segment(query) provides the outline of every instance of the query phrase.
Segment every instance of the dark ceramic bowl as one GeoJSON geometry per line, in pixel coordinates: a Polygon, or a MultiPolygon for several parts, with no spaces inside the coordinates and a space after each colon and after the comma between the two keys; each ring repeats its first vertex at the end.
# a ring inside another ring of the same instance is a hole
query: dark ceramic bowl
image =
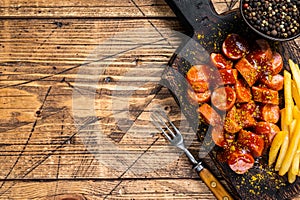
{"type": "Polygon", "coordinates": [[[240,4],[239,7],[240,13],[243,19],[248,26],[254,31],[258,34],[267,39],[274,41],[278,41],[280,42],[287,41],[295,39],[300,36],[300,30],[299,33],[290,37],[284,38],[273,37],[264,33],[257,29],[250,23],[249,22],[246,18],[244,14],[243,9],[244,0],[240,0],[240,4]]]}

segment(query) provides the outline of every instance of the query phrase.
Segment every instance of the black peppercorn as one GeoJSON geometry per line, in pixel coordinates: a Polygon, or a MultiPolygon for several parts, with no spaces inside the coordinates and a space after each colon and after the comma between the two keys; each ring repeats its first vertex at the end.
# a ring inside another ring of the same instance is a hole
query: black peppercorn
{"type": "Polygon", "coordinates": [[[256,23],[258,25],[262,24],[261,23],[261,20],[257,20],[256,23]]]}
{"type": "Polygon", "coordinates": [[[298,0],[266,0],[245,0],[245,2],[242,6],[242,11],[245,17],[253,27],[267,35],[272,36],[278,38],[284,38],[292,36],[299,34],[300,30],[300,9],[299,11],[300,1],[298,0]]]}
{"type": "Polygon", "coordinates": [[[271,31],[271,35],[276,36],[277,35],[277,31],[275,29],[271,31]]]}

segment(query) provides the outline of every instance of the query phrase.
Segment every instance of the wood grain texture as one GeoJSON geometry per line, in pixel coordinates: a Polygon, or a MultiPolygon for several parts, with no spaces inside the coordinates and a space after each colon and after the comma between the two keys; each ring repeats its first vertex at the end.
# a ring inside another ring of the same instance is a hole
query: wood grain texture
{"type": "MultiPolygon", "coordinates": [[[[106,0],[99,1],[95,0],[88,1],[82,0],[67,0],[63,1],[55,0],[49,2],[46,0],[30,0],[26,1],[10,0],[0,0],[0,18],[143,18],[147,17],[160,18],[175,18],[174,14],[164,0],[116,0],[112,1],[106,0]]],[[[215,5],[217,12],[221,13],[229,9],[237,8],[236,0],[232,1],[216,0],[215,5]]]]}
{"type": "Polygon", "coordinates": [[[0,17],[15,18],[110,18],[115,17],[119,18],[126,17],[136,18],[141,17],[173,17],[175,16],[163,0],[116,0],[112,1],[106,0],[99,1],[95,0],[88,1],[82,0],[69,0],[63,1],[55,0],[50,2],[45,0],[31,0],[27,1],[9,0],[1,0],[0,17]]]}
{"type": "MultiPolygon", "coordinates": [[[[149,119],[151,109],[159,105],[167,111],[176,125],[182,125],[186,141],[194,154],[198,155],[199,145],[195,135],[188,127],[169,91],[158,86],[160,75],[171,56],[184,38],[179,34],[186,32],[171,10],[163,0],[127,0],[102,1],[68,0],[64,1],[28,0],[0,0],[0,7],[0,124],[0,199],[145,199],[214,199],[213,195],[192,169],[188,159],[177,150],[169,146],[163,137],[157,134],[149,119]],[[82,98],[81,93],[90,96],[92,91],[94,95],[92,106],[94,113],[90,113],[89,99],[82,98]],[[100,129],[110,145],[105,145],[97,137],[100,129]],[[76,110],[82,118],[76,117],[76,110]],[[90,85],[95,86],[91,91],[90,85]]],[[[215,1],[217,12],[224,12],[238,4],[222,1],[215,1]]],[[[220,178],[215,168],[211,170],[220,178]]],[[[206,157],[205,162],[212,162],[206,157]]]]}
{"type": "Polygon", "coordinates": [[[214,199],[214,198],[209,191],[201,181],[197,179],[173,179],[145,180],[126,179],[122,180],[104,180],[88,181],[84,180],[80,181],[65,180],[57,181],[49,181],[40,183],[36,182],[29,183],[20,181],[15,185],[15,190],[2,196],[8,198],[13,196],[16,199],[38,199],[40,200],[57,199],[61,200],[70,196],[73,195],[73,198],[83,198],[88,200],[113,199],[145,199],[146,196],[149,199],[214,199]],[[27,190],[27,194],[24,194],[23,190],[27,190]]]}
{"type": "Polygon", "coordinates": [[[199,173],[199,175],[203,181],[207,186],[213,193],[218,200],[222,200],[225,199],[230,200],[234,200],[234,199],[231,195],[223,186],[221,182],[219,182],[217,178],[213,175],[211,173],[208,169],[204,168],[199,173]]]}

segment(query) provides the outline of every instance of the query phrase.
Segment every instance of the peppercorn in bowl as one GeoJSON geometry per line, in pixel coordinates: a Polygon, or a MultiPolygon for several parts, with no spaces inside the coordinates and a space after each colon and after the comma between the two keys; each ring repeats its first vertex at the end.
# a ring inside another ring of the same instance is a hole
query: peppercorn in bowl
{"type": "Polygon", "coordinates": [[[266,38],[271,40],[278,41],[286,41],[294,39],[300,36],[300,10],[299,8],[300,4],[299,0],[240,0],[240,12],[244,20],[248,25],[251,28],[257,33],[266,38]]]}

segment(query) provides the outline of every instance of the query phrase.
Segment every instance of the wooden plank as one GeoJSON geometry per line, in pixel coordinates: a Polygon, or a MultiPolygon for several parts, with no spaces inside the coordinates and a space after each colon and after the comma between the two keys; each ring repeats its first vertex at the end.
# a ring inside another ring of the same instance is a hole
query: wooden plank
{"type": "MultiPolygon", "coordinates": [[[[157,133],[149,121],[149,113],[151,106],[146,106],[145,109],[139,108],[141,115],[132,119],[133,123],[127,131],[116,129],[116,119],[112,117],[104,118],[98,121],[105,126],[100,128],[104,134],[108,134],[108,140],[113,143],[108,146],[89,144],[90,138],[97,137],[98,133],[96,128],[94,136],[94,131],[88,134],[84,132],[79,134],[74,123],[70,110],[57,107],[52,114],[48,106],[52,107],[59,104],[52,104],[51,98],[59,99],[50,93],[41,111],[40,116],[35,122],[29,122],[25,125],[21,125],[19,128],[12,124],[12,129],[0,133],[2,140],[1,158],[3,165],[3,169],[0,174],[0,178],[5,179],[32,179],[39,178],[46,179],[58,177],[61,178],[94,178],[99,177],[106,178],[110,178],[124,173],[124,177],[130,178],[144,176],[146,172],[150,177],[169,177],[171,172],[174,177],[186,177],[196,176],[191,169],[191,165],[185,157],[180,155],[176,149],[167,145],[168,143],[159,135],[153,136],[145,134],[157,133]],[[126,165],[116,168],[114,167],[124,161],[126,165]],[[119,149],[111,149],[112,146],[119,149]],[[148,163],[146,169],[144,163],[148,163]],[[113,157],[117,154],[118,158],[113,157]],[[166,169],[175,169],[170,171],[166,169]],[[22,156],[19,157],[21,151],[22,156]],[[127,157],[129,153],[131,157],[127,157]]],[[[175,103],[167,89],[163,89],[154,100],[150,100],[152,105],[173,106],[175,103]]],[[[195,133],[183,132],[187,143],[196,155],[200,144],[195,140],[195,133]]],[[[173,108],[171,113],[178,113],[178,108],[173,108]]],[[[15,94],[14,98],[18,98],[16,90],[13,90],[15,94]]],[[[170,115],[174,119],[178,118],[177,115],[170,115]]],[[[104,117],[100,113],[99,118],[104,117]]],[[[57,87],[52,89],[56,91],[57,87]]],[[[174,121],[175,124],[180,121],[174,121]]]]}
{"type": "Polygon", "coordinates": [[[110,18],[115,17],[119,18],[124,17],[176,17],[171,10],[163,0],[149,0],[137,1],[131,0],[127,1],[119,0],[112,1],[106,0],[97,1],[97,0],[86,1],[82,0],[70,0],[62,1],[56,0],[52,1],[42,0],[30,0],[26,1],[10,0],[1,0],[0,3],[0,17],[2,18],[6,17],[13,18],[80,18],[84,17],[93,18],[110,18]]]}
{"type": "MultiPolygon", "coordinates": [[[[74,181],[66,180],[42,182],[30,181],[31,182],[14,181],[14,186],[12,190],[9,190],[1,196],[2,199],[13,197],[13,199],[25,199],[23,200],[32,199],[47,200],[52,198],[57,200],[70,199],[82,200],[83,199],[90,200],[105,199],[145,199],[146,196],[149,199],[198,199],[200,200],[215,199],[215,198],[205,185],[198,179],[167,179],[151,180],[147,179],[143,180],[128,180],[108,180],[74,181]]],[[[293,199],[295,200],[299,200],[300,196],[293,199]]]]}
{"type": "MultiPolygon", "coordinates": [[[[107,83],[100,81],[97,90],[96,111],[105,132],[113,140],[133,156],[128,162],[129,167],[153,142],[153,138],[149,137],[147,141],[128,137],[123,137],[125,132],[118,130],[114,117],[110,117],[112,113],[112,100],[116,100],[117,92],[113,98],[114,92],[130,91],[123,85],[129,82],[141,81],[136,75],[142,72],[149,78],[148,85],[141,87],[139,92],[133,95],[131,101],[136,111],[141,111],[148,106],[144,103],[150,102],[153,95],[145,102],[145,98],[156,88],[160,73],[180,42],[179,38],[171,35],[173,29],[181,29],[176,20],[147,20],[72,20],[68,19],[57,22],[53,20],[10,20],[1,22],[0,42],[3,50],[0,54],[1,63],[0,90],[1,97],[0,109],[4,111],[1,117],[1,161],[4,165],[0,175],[1,180],[26,179],[51,179],[98,178],[116,178],[124,173],[124,177],[131,177],[142,176],[124,168],[117,170],[100,163],[83,143],[81,136],[76,135],[78,128],[74,122],[72,110],[72,89],[77,79],[86,84],[84,75],[78,75],[79,68],[89,69],[95,58],[98,66],[106,66],[105,74],[99,74],[99,81],[109,77],[112,81],[107,83]],[[108,58],[101,60],[92,53],[95,51],[108,58]],[[117,55],[124,49],[133,48],[130,52],[126,52],[121,55],[117,55]],[[137,34],[136,29],[143,29],[141,34],[137,34]],[[111,54],[116,54],[116,58],[112,60],[111,54]],[[139,48],[135,46],[142,42],[139,48]]],[[[185,159],[172,163],[168,166],[174,168],[179,165],[178,172],[171,171],[176,177],[193,177],[189,162],[185,159]]],[[[170,177],[170,171],[165,168],[148,171],[148,177],[170,177]]],[[[137,121],[136,128],[144,125],[146,116],[133,114],[131,119],[137,121]]],[[[164,90],[161,102],[175,104],[169,93],[164,90]]],[[[166,145],[165,141],[162,137],[149,151],[160,149],[166,145]]],[[[110,157],[104,148],[95,155],[105,158],[106,163],[110,163],[110,157]]],[[[171,156],[165,152],[162,158],[167,158],[171,156]]],[[[139,164],[136,169],[143,170],[143,165],[139,164]]]]}
{"type": "MultiPolygon", "coordinates": [[[[164,0],[131,0],[127,1],[117,0],[112,1],[106,0],[99,1],[95,0],[88,1],[80,0],[71,0],[63,1],[55,0],[50,2],[46,0],[30,0],[26,1],[10,0],[0,0],[0,18],[121,18],[127,17],[134,18],[141,17],[139,18],[148,17],[161,17],[174,18],[175,16],[164,0]]],[[[214,0],[213,1],[215,8],[218,13],[222,13],[238,6],[238,1],[214,0]]]]}
{"type": "Polygon", "coordinates": [[[1,198],[6,199],[13,197],[13,199],[36,199],[43,200],[54,199],[58,200],[67,199],[85,199],[89,200],[106,199],[146,199],[163,199],[214,199],[214,197],[202,182],[198,179],[172,179],[148,180],[150,179],[140,180],[131,179],[127,180],[105,180],[83,181],[72,181],[68,180],[62,181],[53,181],[41,182],[29,181],[31,182],[13,181],[14,185],[12,189],[1,195],[1,198]]]}
{"type": "MultiPolygon", "coordinates": [[[[166,59],[165,52],[169,56],[174,48],[170,48],[168,42],[174,42],[165,40],[162,36],[167,38],[172,34],[172,30],[177,31],[182,29],[176,20],[142,20],[102,20],[98,21],[94,20],[12,20],[9,21],[0,21],[1,34],[0,32],[0,42],[2,49],[0,54],[1,62],[5,64],[7,68],[2,68],[2,73],[10,68],[12,64],[18,64],[23,66],[28,69],[36,63],[43,63],[50,68],[45,73],[53,74],[59,70],[57,64],[60,67],[71,64],[82,64],[88,60],[92,55],[93,51],[98,50],[102,45],[109,49],[102,57],[114,53],[118,53],[118,48],[112,49],[111,45],[119,45],[121,51],[127,48],[133,48],[135,43],[139,43],[146,42],[144,46],[150,47],[142,52],[131,50],[132,57],[124,57],[119,63],[129,64],[130,61],[132,66],[134,66],[134,61],[139,58],[142,63],[144,58],[153,59],[157,57],[163,58],[164,63],[166,59]],[[133,41],[126,41],[125,36],[133,41]],[[160,52],[155,53],[158,49],[160,52]]],[[[168,39],[179,39],[174,36],[168,39]]],[[[177,45],[180,41],[174,41],[177,45]]],[[[108,56],[106,62],[110,61],[108,56]]],[[[31,72],[35,71],[31,69],[31,72]]]]}
{"type": "MultiPolygon", "coordinates": [[[[2,100],[0,108],[6,112],[2,117],[1,130],[1,137],[3,146],[1,159],[5,166],[1,173],[1,179],[24,179],[74,178],[117,177],[124,171],[116,171],[98,162],[82,143],[80,136],[73,136],[77,131],[72,114],[72,88],[77,78],[78,68],[90,66],[85,62],[90,62],[90,55],[99,44],[111,49],[111,44],[115,41],[117,49],[110,52],[105,52],[107,56],[111,54],[122,50],[119,45],[132,48],[132,42],[147,42],[147,44],[114,59],[103,59],[98,65],[108,65],[105,73],[98,78],[102,80],[106,77],[111,77],[112,82],[100,84],[97,92],[99,95],[96,102],[98,117],[103,119],[99,122],[103,124],[105,133],[122,142],[125,149],[132,152],[133,158],[139,157],[150,144],[141,140],[134,140],[126,138],[126,142],[121,140],[124,133],[117,130],[116,123],[113,117],[109,117],[112,109],[111,105],[113,89],[120,85],[118,91],[129,90],[121,87],[129,81],[134,82],[138,80],[137,74],[147,72],[150,82],[131,98],[137,111],[143,109],[144,100],[155,87],[164,66],[180,42],[176,37],[168,37],[171,31],[162,28],[168,24],[170,28],[179,29],[177,21],[161,20],[151,20],[152,24],[147,20],[127,20],[127,24],[120,20],[103,20],[99,21],[89,20],[61,20],[62,26],[58,27],[52,20],[31,20],[30,27],[27,20],[14,20],[2,22],[3,30],[1,40],[4,51],[0,56],[2,61],[1,68],[2,73],[0,85],[2,86],[1,93],[2,100]],[[142,35],[131,33],[131,27],[145,28],[142,35]],[[174,46],[162,39],[153,44],[161,35],[165,35],[174,46]],[[125,38],[132,38],[129,42],[124,41],[122,31],[129,35],[125,38]],[[129,70],[132,74],[124,79],[124,76],[129,70]],[[119,35],[114,32],[114,27],[118,27],[119,35]],[[114,35],[113,41],[104,42],[114,35]],[[17,30],[22,30],[20,36],[17,30]],[[159,72],[153,74],[153,70],[159,72]],[[152,70],[148,69],[151,64],[152,70]]],[[[184,176],[186,171],[191,172],[189,163],[185,159],[186,165],[180,165],[184,168],[178,171],[178,176],[184,176]]],[[[163,169],[163,173],[152,172],[152,176],[156,174],[163,176],[169,176],[169,171],[163,169]]],[[[165,93],[165,97],[169,103],[173,101],[169,93],[165,93]]],[[[109,155],[102,149],[102,153],[106,158],[106,162],[109,162],[109,155]]],[[[162,142],[152,148],[161,149],[162,142]]],[[[143,115],[138,123],[143,124],[145,120],[143,115]]],[[[129,172],[126,177],[133,177],[137,175],[129,172]]],[[[148,138],[152,144],[153,138],[148,138]]],[[[170,157],[166,153],[164,157],[170,157]]],[[[134,115],[131,120],[135,120],[134,115]]]]}
{"type": "MultiPolygon", "coordinates": [[[[129,71],[134,71],[135,74],[144,71],[150,74],[149,80],[158,82],[159,78],[158,74],[151,74],[153,69],[160,74],[165,64],[180,42],[175,36],[168,39],[174,40],[174,47],[162,39],[150,39],[161,34],[167,37],[171,30],[161,28],[168,23],[172,29],[180,27],[176,21],[154,20],[152,25],[146,20],[140,20],[136,22],[133,20],[128,20],[126,24],[121,21],[93,21],[71,20],[66,20],[60,23],[68,25],[55,29],[56,25],[52,21],[34,20],[29,27],[27,21],[28,20],[4,21],[0,40],[3,50],[0,54],[1,64],[1,69],[0,84],[2,95],[2,102],[0,108],[4,111],[1,117],[2,121],[1,126],[2,131],[8,130],[12,130],[18,126],[29,125],[26,131],[22,129],[22,132],[30,132],[31,126],[39,115],[42,104],[47,93],[47,103],[43,110],[44,115],[52,115],[64,108],[71,109],[72,93],[72,87],[77,77],[78,68],[83,67],[88,67],[88,62],[92,62],[96,59],[98,66],[105,66],[105,74],[99,74],[99,80],[104,80],[107,76],[113,81],[110,83],[104,83],[100,86],[103,93],[112,93],[109,88],[114,88],[118,85],[126,84],[127,81],[137,81],[138,77],[131,75],[125,81],[122,76],[129,71]],[[91,56],[95,50],[105,52],[106,56],[117,53],[124,49],[133,48],[120,40],[124,31],[132,40],[143,41],[151,40],[146,44],[122,55],[116,55],[115,58],[109,58],[97,61],[98,57],[93,58],[98,55],[91,56]],[[140,28],[145,27],[146,33],[133,35],[130,27],[134,25],[140,28]],[[120,34],[112,40],[108,37],[113,36],[114,26],[118,26],[120,34]],[[124,45],[123,49],[118,47],[110,51],[105,50],[117,41],[117,45],[124,45]],[[84,25],[90,24],[90,31],[81,30],[84,25]],[[157,27],[157,31],[152,27],[153,23],[157,27]],[[104,47],[96,49],[99,45],[103,45],[104,47]],[[42,29],[45,31],[32,33],[42,29]],[[148,69],[151,64],[152,70],[148,69]],[[7,89],[11,87],[15,87],[12,89],[7,89]],[[22,34],[18,33],[19,29],[22,34]],[[104,27],[112,27],[111,29],[104,27]],[[154,65],[158,67],[153,68],[154,65]]],[[[95,102],[99,105],[101,112],[111,110],[110,103],[106,98],[99,98],[99,102],[95,102]]],[[[148,86],[147,91],[135,98],[144,98],[151,91],[152,86],[148,86]]],[[[48,128],[54,128],[47,124],[48,128]]],[[[13,143],[6,140],[8,144],[13,143]]]]}

